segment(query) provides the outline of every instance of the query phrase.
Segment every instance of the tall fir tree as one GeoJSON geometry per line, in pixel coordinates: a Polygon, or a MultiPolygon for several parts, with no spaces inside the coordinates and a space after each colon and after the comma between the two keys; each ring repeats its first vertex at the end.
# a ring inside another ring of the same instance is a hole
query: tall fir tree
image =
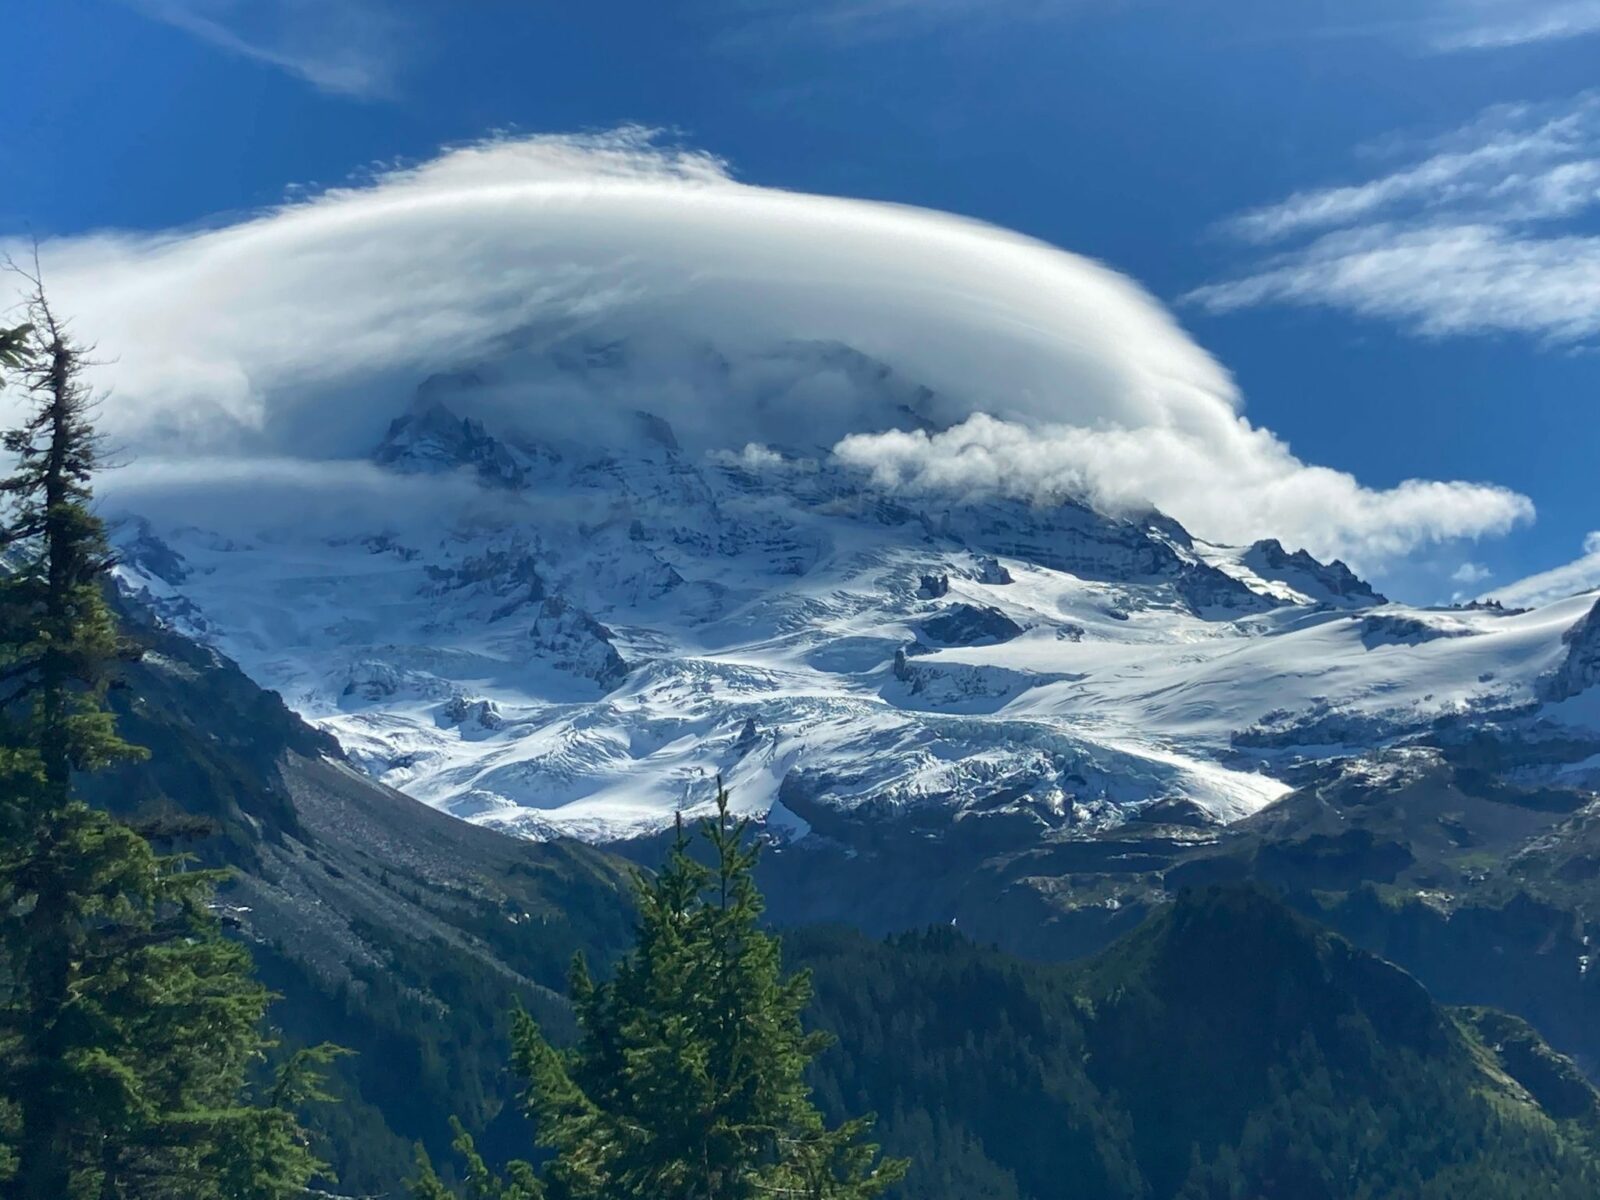
{"type": "MultiPolygon", "coordinates": [[[[580,957],[570,987],[582,1038],[571,1052],[556,1050],[524,1011],[514,1015],[513,1064],[526,1085],[521,1100],[550,1156],[541,1172],[515,1162],[504,1180],[489,1172],[460,1125],[454,1127],[471,1200],[756,1200],[775,1196],[805,1200],[871,1200],[904,1177],[906,1162],[879,1159],[878,1148],[864,1141],[873,1119],[859,1117],[830,1130],[813,1103],[804,1071],[829,1038],[805,1031],[801,1018],[812,994],[807,974],[783,975],[779,938],[761,928],[763,902],[753,877],[758,848],[747,842],[747,822],[730,817],[727,793],[718,782],[717,816],[702,825],[713,866],[696,862],[682,827],[662,872],[637,886],[639,914],[636,944],[609,982],[595,983],[580,957]]],[[[422,1200],[442,1200],[450,1195],[424,1157],[413,1193],[422,1200]]]]}
{"type": "Polygon", "coordinates": [[[111,562],[104,531],[91,506],[98,447],[82,355],[34,279],[27,323],[0,347],[26,407],[23,423],[3,436],[14,472],[1,482],[0,561],[0,1142],[11,1142],[0,1161],[3,1194],[23,1200],[223,1200],[273,1200],[299,1194],[320,1167],[293,1112],[316,1092],[311,1077],[332,1051],[320,1048],[291,1060],[269,1096],[253,1099],[247,1086],[268,1048],[259,1031],[270,995],[252,978],[248,951],[224,938],[211,906],[220,873],[190,870],[183,857],[159,855],[138,832],[72,798],[74,775],[144,754],[118,738],[104,695],[126,651],[104,593],[111,562]]]}

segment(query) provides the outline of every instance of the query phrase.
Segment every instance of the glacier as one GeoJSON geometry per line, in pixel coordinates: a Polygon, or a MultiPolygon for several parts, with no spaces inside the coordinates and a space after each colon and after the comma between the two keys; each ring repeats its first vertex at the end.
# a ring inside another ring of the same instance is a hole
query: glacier
{"type": "MultiPolygon", "coordinates": [[[[1484,605],[1431,609],[1389,602],[1345,567],[1266,540],[1245,547],[1208,543],[1156,510],[1106,511],[1081,498],[897,491],[818,444],[729,444],[687,439],[650,410],[576,403],[557,420],[517,422],[503,395],[517,380],[492,364],[428,378],[361,465],[394,483],[396,502],[307,519],[291,505],[117,513],[118,580],[174,627],[213,646],[339,742],[353,763],[383,782],[464,819],[524,836],[611,842],[653,835],[707,806],[721,777],[738,807],[783,841],[831,837],[838,822],[906,821],[932,832],[1018,827],[1052,837],[1091,832],[1158,808],[1204,825],[1244,818],[1286,793],[1302,764],[1349,756],[1453,725],[1514,724],[1529,737],[1570,729],[1587,757],[1600,750],[1600,620],[1593,592],[1525,612],[1484,605]]],[[[826,378],[846,389],[869,427],[937,428],[932,393],[845,346],[787,343],[739,373],[762,381],[750,403],[826,378]]],[[[573,378],[586,398],[628,348],[593,342],[550,353],[542,388],[573,378]]]]}

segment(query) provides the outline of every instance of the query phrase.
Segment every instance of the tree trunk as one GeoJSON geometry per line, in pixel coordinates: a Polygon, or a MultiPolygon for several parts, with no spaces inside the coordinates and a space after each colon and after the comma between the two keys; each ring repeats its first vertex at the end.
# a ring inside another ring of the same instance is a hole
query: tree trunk
{"type": "Polygon", "coordinates": [[[70,535],[68,510],[70,502],[66,458],[71,440],[71,350],[58,335],[51,344],[50,395],[50,418],[52,427],[44,481],[45,497],[44,545],[47,562],[47,591],[45,623],[53,637],[41,663],[41,729],[40,748],[50,802],[64,805],[69,798],[71,766],[67,705],[68,672],[62,648],[72,642],[70,535]]]}
{"type": "MultiPolygon", "coordinates": [[[[70,1185],[72,1120],[59,1082],[66,1036],[61,1021],[71,993],[72,957],[66,929],[64,897],[54,888],[41,891],[28,921],[27,939],[35,957],[29,972],[24,1023],[22,1086],[18,1089],[22,1120],[15,1194],[21,1200],[67,1200],[70,1185]]],[[[54,840],[51,836],[45,854],[54,854],[54,840]]]]}

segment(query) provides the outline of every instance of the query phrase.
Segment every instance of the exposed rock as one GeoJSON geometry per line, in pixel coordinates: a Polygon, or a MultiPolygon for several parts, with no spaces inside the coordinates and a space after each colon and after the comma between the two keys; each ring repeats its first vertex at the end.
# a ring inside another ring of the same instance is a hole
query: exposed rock
{"type": "Polygon", "coordinates": [[[665,419],[645,411],[640,411],[635,414],[640,430],[646,441],[675,452],[680,450],[680,445],[671,426],[665,419]]]}
{"type": "Polygon", "coordinates": [[[1010,573],[998,560],[991,556],[982,556],[977,561],[977,582],[987,585],[1008,585],[1014,582],[1013,578],[1010,573]]]}
{"type": "Polygon", "coordinates": [[[446,703],[440,714],[442,724],[457,726],[469,725],[490,731],[502,728],[505,722],[493,700],[483,699],[473,701],[463,696],[456,696],[446,703]]]}
{"type": "Polygon", "coordinates": [[[401,690],[402,673],[391,664],[378,661],[365,660],[351,665],[343,692],[344,697],[357,697],[364,700],[375,701],[391,697],[401,690]]]}
{"type": "Polygon", "coordinates": [[[918,594],[920,598],[931,599],[941,598],[949,593],[949,579],[948,574],[936,574],[922,575],[919,582],[918,594]]]}
{"type": "Polygon", "coordinates": [[[1202,562],[1185,562],[1177,569],[1174,579],[1174,589],[1192,612],[1203,613],[1209,610],[1225,610],[1231,613],[1259,611],[1271,607],[1271,602],[1250,589],[1246,584],[1202,562]]]}
{"type": "Polygon", "coordinates": [[[517,596],[525,600],[542,600],[547,590],[531,553],[521,548],[492,549],[481,555],[468,557],[451,567],[426,566],[425,570],[429,583],[424,594],[438,595],[469,590],[474,594],[502,597],[517,596]]]}
{"type": "Polygon", "coordinates": [[[546,599],[530,633],[541,649],[548,653],[555,667],[592,679],[608,692],[628,675],[629,668],[613,644],[612,632],[586,612],[568,603],[558,596],[551,596],[546,599]]]}
{"type": "Polygon", "coordinates": [[[991,645],[1011,640],[1024,632],[1023,628],[996,608],[956,604],[922,623],[921,628],[925,636],[934,641],[950,646],[970,646],[991,645]]]}
{"type": "Polygon", "coordinates": [[[1355,574],[1346,564],[1336,559],[1324,565],[1302,548],[1289,554],[1278,540],[1268,538],[1252,544],[1242,557],[1243,563],[1263,579],[1284,583],[1316,601],[1358,606],[1386,604],[1388,600],[1355,574]]]}
{"type": "Polygon", "coordinates": [[[1541,698],[1552,703],[1570,699],[1600,682],[1600,599],[1587,614],[1563,636],[1563,641],[1568,647],[1566,657],[1554,673],[1544,681],[1541,690],[1541,698]]]}
{"type": "Polygon", "coordinates": [[[1440,639],[1471,636],[1474,630],[1461,625],[1434,622],[1411,616],[1392,614],[1373,614],[1361,619],[1361,634],[1363,642],[1368,648],[1395,644],[1416,645],[1440,639]]]}
{"type": "Polygon", "coordinates": [[[394,420],[373,456],[375,463],[406,473],[434,473],[466,467],[473,470],[481,482],[492,487],[516,490],[527,485],[529,474],[526,457],[487,433],[480,420],[459,417],[435,397],[441,392],[477,386],[476,376],[449,377],[454,385],[446,390],[438,382],[442,377],[431,378],[420,387],[413,411],[394,420]]]}
{"type": "Polygon", "coordinates": [[[389,534],[380,534],[361,539],[362,543],[374,554],[393,554],[402,561],[407,562],[416,561],[421,555],[417,549],[397,543],[389,534]]]}
{"type": "Polygon", "coordinates": [[[190,571],[187,561],[163,541],[155,535],[148,521],[141,518],[133,518],[131,524],[136,533],[130,538],[118,530],[119,559],[122,564],[175,587],[189,578],[190,571]]]}
{"type": "Polygon", "coordinates": [[[986,556],[1014,558],[1087,579],[1119,582],[1169,582],[1178,596],[1191,610],[1225,609],[1232,613],[1264,611],[1273,603],[1209,563],[1195,560],[1187,551],[1187,534],[1180,540],[1169,533],[1163,522],[1138,523],[1099,512],[1087,505],[1070,499],[1053,505],[1039,505],[1020,500],[993,499],[968,503],[928,517],[928,526],[937,536],[951,539],[986,556]]]}
{"type": "Polygon", "coordinates": [[[1488,613],[1503,616],[1512,616],[1527,612],[1530,609],[1517,607],[1507,608],[1501,601],[1492,598],[1487,600],[1477,599],[1461,604],[1453,605],[1452,608],[1464,611],[1488,613]]]}

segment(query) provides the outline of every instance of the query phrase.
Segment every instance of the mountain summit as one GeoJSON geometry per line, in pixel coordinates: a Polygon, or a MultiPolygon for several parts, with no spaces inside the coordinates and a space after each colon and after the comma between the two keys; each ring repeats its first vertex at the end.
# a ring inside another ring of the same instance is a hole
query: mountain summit
{"type": "MultiPolygon", "coordinates": [[[[1245,817],[1286,792],[1297,763],[1357,754],[1443,723],[1544,720],[1593,740],[1590,597],[1528,613],[1392,605],[1345,566],[1266,540],[1244,548],[1208,544],[1162,513],[1110,513],[1072,496],[1045,502],[985,493],[893,490],[813,444],[715,446],[701,428],[686,438],[660,414],[595,401],[630,361],[626,344],[552,356],[529,378],[477,371],[430,377],[371,453],[395,495],[381,512],[233,530],[147,520],[127,522],[121,578],[178,629],[212,643],[337,741],[368,774],[448,812],[521,834],[612,841],[655,833],[709,800],[716,776],[781,839],[844,839],[884,821],[1019,840],[1072,836],[1178,801],[1213,823],[1245,817]],[[526,402],[568,376],[583,405],[544,405],[531,424],[526,402]]],[[[927,392],[842,346],[789,345],[753,363],[701,355],[695,368],[760,405],[827,376],[868,397],[865,407],[915,428],[935,406],[927,392]]]]}

